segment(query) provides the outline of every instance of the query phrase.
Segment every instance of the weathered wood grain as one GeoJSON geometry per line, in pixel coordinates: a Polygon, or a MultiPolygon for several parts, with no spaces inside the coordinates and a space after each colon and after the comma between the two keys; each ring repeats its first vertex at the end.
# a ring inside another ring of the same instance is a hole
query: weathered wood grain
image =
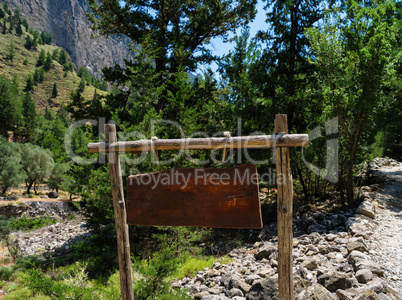
{"type": "MultiPolygon", "coordinates": [[[[277,187],[278,191],[277,196],[277,213],[278,235],[278,269],[279,291],[279,300],[293,300],[294,298],[293,276],[292,263],[293,259],[292,255],[293,243],[292,225],[293,203],[293,183],[290,165],[289,147],[276,147],[275,150],[276,157],[277,181],[277,187]]],[[[276,115],[275,122],[275,134],[287,134],[288,132],[287,115],[276,115]]]]}
{"type": "Polygon", "coordinates": [[[213,138],[201,138],[171,139],[143,140],[112,143],[109,145],[105,145],[105,143],[92,143],[88,144],[88,151],[91,153],[107,152],[108,151],[129,153],[144,152],[148,152],[162,150],[204,150],[239,148],[269,148],[278,146],[291,147],[308,146],[308,134],[286,134],[284,135],[271,135],[249,136],[213,138]]]}
{"type": "MultiPolygon", "coordinates": [[[[134,300],[133,290],[131,262],[128,226],[126,220],[126,212],[125,208],[123,186],[119,155],[117,152],[109,152],[108,155],[109,170],[111,182],[111,186],[113,201],[114,213],[116,228],[118,252],[119,269],[120,277],[121,295],[123,300],[134,300]]],[[[106,143],[115,143],[117,138],[115,125],[107,124],[105,128],[106,143]]]]}
{"type": "Polygon", "coordinates": [[[130,176],[128,180],[127,203],[127,218],[128,224],[145,225],[213,227],[220,228],[243,228],[258,229],[262,228],[261,210],[259,196],[257,171],[254,165],[249,164],[231,168],[220,169],[210,168],[174,169],[167,171],[140,175],[130,176]]]}

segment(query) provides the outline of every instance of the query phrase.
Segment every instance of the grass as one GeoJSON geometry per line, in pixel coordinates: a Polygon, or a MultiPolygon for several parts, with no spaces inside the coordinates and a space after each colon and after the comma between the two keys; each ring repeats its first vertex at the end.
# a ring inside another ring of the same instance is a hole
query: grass
{"type": "MultiPolygon", "coordinates": [[[[24,46],[25,40],[28,33],[24,32],[21,37],[9,33],[5,35],[0,33],[0,60],[0,74],[11,80],[15,75],[19,80],[19,94],[23,94],[26,84],[26,80],[29,74],[33,74],[41,49],[51,53],[55,50],[60,48],[54,45],[38,45],[36,49],[27,50],[24,46]],[[8,48],[12,41],[15,43],[15,56],[12,62],[7,58],[8,48]]],[[[53,60],[53,65],[51,69],[45,72],[43,83],[39,83],[34,88],[32,96],[36,103],[37,112],[41,111],[44,112],[45,108],[49,107],[56,111],[60,106],[64,105],[70,100],[69,96],[71,92],[77,90],[81,78],[79,78],[75,71],[71,72],[67,72],[67,76],[63,77],[65,73],[62,66],[55,60],[53,60]],[[55,99],[51,97],[54,83],[57,83],[58,95],[55,99]]],[[[88,84],[82,94],[85,99],[92,100],[96,88],[88,84]]],[[[97,93],[103,95],[108,93],[97,89],[97,93]]]]}

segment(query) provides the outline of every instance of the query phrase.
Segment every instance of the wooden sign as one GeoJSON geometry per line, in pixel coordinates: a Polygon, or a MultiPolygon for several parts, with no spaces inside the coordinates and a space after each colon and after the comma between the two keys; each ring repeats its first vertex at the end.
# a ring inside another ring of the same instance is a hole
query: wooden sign
{"type": "Polygon", "coordinates": [[[251,164],[230,168],[199,168],[177,169],[154,173],[131,176],[128,177],[127,206],[127,223],[133,225],[184,226],[227,228],[241,228],[258,229],[262,228],[262,224],[257,171],[255,166],[251,164]]]}

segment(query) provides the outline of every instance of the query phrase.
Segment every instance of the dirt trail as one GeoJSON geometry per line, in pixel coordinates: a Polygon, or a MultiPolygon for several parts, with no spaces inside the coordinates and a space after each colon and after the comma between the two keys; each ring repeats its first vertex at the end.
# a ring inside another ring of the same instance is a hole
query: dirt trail
{"type": "Polygon", "coordinates": [[[372,249],[370,252],[377,261],[385,270],[385,276],[398,294],[402,296],[402,162],[399,166],[387,167],[383,167],[378,170],[379,175],[385,175],[387,179],[384,186],[378,192],[375,197],[378,204],[376,219],[379,223],[370,239],[371,243],[370,248],[372,249]]]}

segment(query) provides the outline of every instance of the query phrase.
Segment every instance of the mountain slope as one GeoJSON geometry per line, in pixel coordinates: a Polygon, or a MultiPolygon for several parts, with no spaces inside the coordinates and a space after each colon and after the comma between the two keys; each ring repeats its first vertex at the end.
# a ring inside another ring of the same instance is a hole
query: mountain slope
{"type": "MultiPolygon", "coordinates": [[[[37,65],[41,49],[48,53],[53,54],[55,50],[61,51],[61,48],[54,45],[37,45],[36,49],[27,50],[24,46],[26,38],[30,34],[24,31],[21,37],[11,33],[4,34],[0,33],[0,75],[9,79],[13,79],[17,81],[19,86],[18,91],[20,95],[25,91],[27,79],[29,75],[33,75],[36,68],[39,71],[45,67],[37,65]],[[14,56],[12,60],[10,58],[11,47],[13,47],[14,56]]],[[[63,66],[54,58],[50,70],[44,72],[44,77],[42,82],[33,87],[32,96],[36,104],[37,111],[44,111],[47,106],[55,109],[62,105],[64,105],[70,100],[69,93],[78,89],[81,79],[74,70],[65,72],[63,66]],[[57,97],[52,98],[53,84],[56,83],[57,89],[57,97]]],[[[83,97],[89,100],[93,97],[96,88],[91,85],[86,85],[82,93],[83,97]]],[[[99,90],[96,91],[100,94],[107,93],[99,90]]]]}
{"type": "MultiPolygon", "coordinates": [[[[55,44],[65,49],[75,64],[80,67],[85,67],[93,74],[100,75],[103,67],[114,65],[116,63],[123,64],[125,59],[132,57],[132,53],[129,50],[127,38],[112,37],[108,38],[100,37],[95,39],[91,39],[92,30],[90,28],[90,22],[86,19],[86,14],[90,9],[86,0],[8,0],[9,7],[13,10],[18,6],[22,17],[26,17],[30,25],[34,28],[44,32],[48,32],[53,35],[55,44]]],[[[0,3],[4,3],[4,0],[0,0],[0,3]]]]}

